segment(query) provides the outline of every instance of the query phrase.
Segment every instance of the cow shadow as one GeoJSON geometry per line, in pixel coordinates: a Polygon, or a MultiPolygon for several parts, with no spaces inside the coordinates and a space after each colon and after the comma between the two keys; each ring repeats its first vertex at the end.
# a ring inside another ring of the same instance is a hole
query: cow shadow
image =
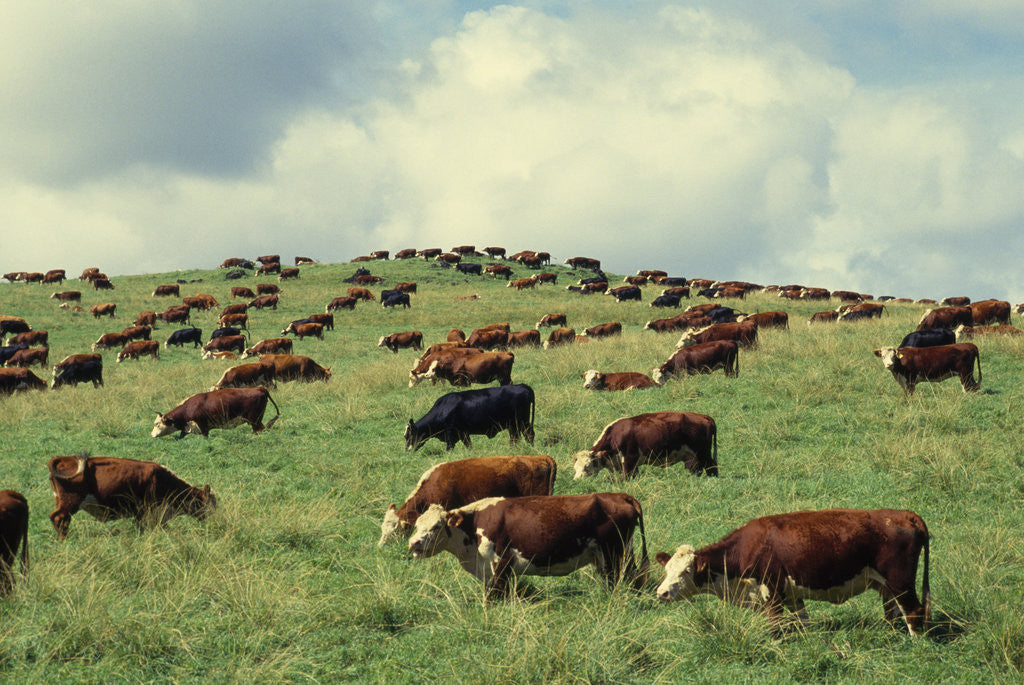
{"type": "MultiPolygon", "coordinates": [[[[961,618],[957,618],[943,612],[933,610],[924,639],[942,644],[949,644],[959,639],[969,632],[968,623],[961,618]]],[[[822,616],[814,618],[814,632],[822,634],[823,638],[828,643],[827,635],[863,628],[867,625],[862,619],[850,617],[845,618],[822,616]]],[[[878,630],[887,630],[904,635],[908,635],[908,629],[901,619],[895,623],[890,623],[884,619],[878,619],[878,630]]],[[[794,619],[783,621],[782,629],[783,635],[793,635],[806,632],[807,628],[794,619]]]]}

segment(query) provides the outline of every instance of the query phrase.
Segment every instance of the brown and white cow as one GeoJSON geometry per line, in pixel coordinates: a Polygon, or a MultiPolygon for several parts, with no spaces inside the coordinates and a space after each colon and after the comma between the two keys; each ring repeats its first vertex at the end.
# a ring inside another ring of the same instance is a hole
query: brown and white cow
{"type": "Polygon", "coordinates": [[[509,331],[498,328],[489,328],[475,329],[465,341],[467,346],[488,350],[503,348],[507,345],[509,331]]]}
{"type": "Polygon", "coordinates": [[[741,323],[748,320],[754,321],[758,325],[759,329],[764,328],[771,328],[788,329],[788,314],[783,311],[777,311],[773,310],[742,316],[737,319],[737,322],[741,323]]]}
{"type": "Polygon", "coordinates": [[[189,515],[201,520],[216,509],[216,500],[208,484],[201,489],[190,486],[166,468],[155,463],[129,459],[81,456],[54,456],[49,463],[50,482],[55,498],[55,511],[49,515],[60,540],[66,539],[72,515],[81,509],[102,522],[131,517],[140,530],[149,525],[161,525],[178,515],[189,515]]]}
{"type": "Polygon", "coordinates": [[[586,337],[596,339],[613,336],[621,335],[622,325],[620,322],[609,322],[598,324],[586,329],[583,333],[586,337]]]}
{"type": "MultiPolygon", "coordinates": [[[[12,592],[15,578],[15,561],[18,556],[18,549],[21,548],[20,561],[20,572],[23,577],[27,575],[29,568],[28,533],[29,521],[29,508],[26,498],[21,494],[13,490],[0,490],[0,598],[12,592]]],[[[546,493],[530,493],[534,494],[548,494],[546,493]]]]}
{"type": "Polygon", "coordinates": [[[406,248],[398,251],[394,254],[393,259],[398,260],[413,258],[416,256],[416,248],[406,248]]]}
{"type": "Polygon", "coordinates": [[[501,385],[508,385],[512,384],[511,373],[514,362],[514,355],[509,352],[485,352],[480,354],[458,355],[434,360],[422,378],[432,381],[445,381],[455,387],[468,387],[474,384],[485,384],[496,381],[501,385]]]}
{"type": "Polygon", "coordinates": [[[280,416],[279,409],[265,387],[250,388],[226,388],[193,395],[165,414],[158,413],[150,437],[157,438],[179,431],[178,439],[183,438],[186,433],[197,433],[206,438],[213,428],[232,428],[244,423],[251,425],[254,433],[270,428],[280,416]],[[262,421],[268,400],[274,406],[277,413],[264,427],[262,421]]]}
{"type": "Polygon", "coordinates": [[[972,312],[972,324],[976,326],[989,324],[993,323],[1005,325],[1010,325],[1011,304],[1007,301],[991,300],[992,299],[968,304],[972,312]]]}
{"type": "Polygon", "coordinates": [[[964,340],[979,336],[1015,336],[1024,335],[1024,330],[1008,325],[976,326],[966,326],[960,325],[954,331],[957,340],[964,340]]]}
{"type": "Polygon", "coordinates": [[[122,333],[105,333],[92,346],[92,350],[110,349],[116,347],[123,348],[129,341],[128,337],[122,333]]]}
{"type": "Polygon", "coordinates": [[[290,354],[293,348],[293,341],[288,338],[273,338],[263,340],[248,348],[242,353],[241,358],[246,358],[259,356],[265,354],[270,354],[281,353],[290,354]]]}
{"type": "Polygon", "coordinates": [[[512,280],[509,281],[506,287],[513,288],[517,290],[529,289],[534,287],[537,281],[532,277],[524,278],[512,280]]]}
{"type": "Polygon", "coordinates": [[[547,340],[543,344],[544,349],[549,349],[561,345],[569,344],[573,343],[576,337],[576,333],[573,329],[564,327],[553,329],[550,333],[547,340]]]}
{"type": "Polygon", "coordinates": [[[973,343],[959,343],[955,344],[918,348],[909,347],[903,348],[884,347],[874,350],[874,354],[882,359],[883,365],[887,368],[907,395],[913,394],[916,384],[922,382],[938,382],[956,376],[960,379],[964,392],[979,390],[982,378],[979,351],[973,343]],[[978,370],[978,381],[973,380],[973,372],[976,363],[978,370]]]}
{"type": "Polygon", "coordinates": [[[260,361],[239,365],[226,369],[216,384],[212,387],[210,391],[224,388],[241,388],[261,386],[276,388],[276,370],[274,364],[268,361],[260,361]]]}
{"type": "Polygon", "coordinates": [[[544,315],[541,319],[535,326],[536,330],[542,327],[548,327],[559,326],[563,327],[567,326],[567,318],[565,313],[549,313],[544,315]]]}
{"type": "Polygon", "coordinates": [[[398,349],[407,349],[411,348],[417,350],[422,350],[422,332],[418,331],[406,331],[383,336],[378,340],[378,347],[388,349],[397,355],[398,349]]]}
{"type": "Polygon", "coordinates": [[[284,382],[293,381],[312,382],[320,380],[328,382],[331,376],[330,369],[321,366],[308,356],[285,354],[261,354],[260,361],[272,363],[275,367],[275,377],[277,381],[284,382]]]}
{"type": "Polygon", "coordinates": [[[339,309],[348,309],[354,311],[358,299],[351,297],[335,297],[325,306],[325,311],[329,313],[339,309]]]}
{"type": "Polygon", "coordinates": [[[278,277],[279,281],[291,279],[299,278],[300,274],[300,269],[296,267],[282,268],[278,277]]]}
{"type": "Polygon", "coordinates": [[[262,264],[268,264],[275,263],[280,264],[281,260],[280,254],[267,254],[269,255],[260,256],[255,258],[255,261],[259,262],[262,264]]]}
{"type": "Polygon", "coordinates": [[[652,378],[660,385],[669,379],[678,375],[690,375],[704,373],[712,373],[719,368],[723,369],[726,377],[737,377],[739,373],[738,351],[740,346],[736,340],[720,340],[703,343],[678,349],[664,364],[652,370],[652,378]]]}
{"type": "Polygon", "coordinates": [[[839,316],[839,312],[834,310],[828,310],[826,311],[816,312],[810,317],[807,324],[809,326],[814,323],[824,323],[837,321],[839,316]]]}
{"type": "Polygon", "coordinates": [[[396,284],[393,289],[400,292],[411,294],[416,294],[418,290],[417,282],[401,282],[396,284]]]}
{"type": "Polygon", "coordinates": [[[574,257],[570,258],[567,258],[563,263],[575,269],[589,269],[593,270],[600,269],[601,264],[600,260],[587,257],[574,257]]]}
{"type": "Polygon", "coordinates": [[[159,361],[159,342],[152,340],[137,340],[128,343],[118,354],[116,360],[119,363],[126,359],[137,359],[147,355],[159,361]]]}
{"type": "Polygon", "coordinates": [[[315,337],[323,341],[323,335],[324,325],[320,323],[290,323],[281,333],[282,337],[290,333],[296,335],[300,341],[306,337],[315,337]]]}
{"type": "Polygon", "coordinates": [[[400,507],[391,504],[385,514],[381,527],[382,534],[377,546],[383,546],[391,539],[410,534],[419,516],[431,505],[438,505],[445,509],[454,509],[488,497],[544,496],[552,494],[557,472],[556,462],[548,455],[519,455],[478,457],[446,462],[434,466],[423,473],[416,487],[400,507]]]}
{"type": "Polygon", "coordinates": [[[168,284],[166,285],[158,285],[152,293],[152,297],[171,296],[180,297],[180,286],[177,284],[168,284]]]}
{"type": "Polygon", "coordinates": [[[513,273],[509,266],[502,264],[493,264],[495,265],[490,265],[484,268],[485,273],[493,277],[504,277],[507,281],[512,277],[513,273]]]}
{"type": "Polygon", "coordinates": [[[267,308],[276,310],[279,300],[279,295],[275,294],[270,295],[265,295],[257,297],[250,301],[247,305],[248,308],[254,308],[260,310],[267,308]]]}
{"type": "Polygon", "coordinates": [[[48,365],[48,347],[18,349],[7,361],[5,366],[12,367],[19,367],[26,368],[34,364],[44,367],[48,365]]]}
{"type": "MultiPolygon", "coordinates": [[[[409,376],[409,387],[413,387],[423,380],[436,362],[448,364],[449,360],[457,357],[483,354],[483,349],[467,347],[459,343],[437,343],[429,347],[411,368],[409,376]]],[[[439,379],[435,376],[430,378],[432,386],[439,379]]]]}
{"type": "Polygon", "coordinates": [[[684,333],[676,345],[677,349],[715,340],[735,340],[741,345],[756,347],[758,327],[756,321],[747,321],[739,323],[725,323],[713,324],[707,327],[684,333]]]}
{"type": "Polygon", "coordinates": [[[927,310],[918,325],[916,330],[922,330],[928,328],[946,328],[953,331],[958,325],[974,326],[973,309],[969,306],[961,307],[944,307],[927,310]]]}
{"type": "Polygon", "coordinates": [[[801,511],[753,519],[715,543],[697,550],[682,544],[673,555],[658,553],[655,558],[666,568],[666,577],[657,590],[658,599],[670,601],[708,593],[736,604],[764,610],[775,625],[782,607],[794,613],[801,622],[808,622],[804,600],[816,600],[839,604],[868,589],[876,590],[882,598],[886,619],[892,623],[902,618],[913,635],[926,631],[930,616],[929,561],[929,532],[921,517],[910,511],[890,510],[835,509],[818,511],[801,511]],[[921,548],[925,551],[921,603],[914,589],[921,548]]]}
{"type": "Polygon", "coordinates": [[[971,298],[966,296],[955,296],[945,298],[940,301],[940,306],[946,307],[947,306],[967,306],[971,304],[971,298]]]}
{"type": "Polygon", "coordinates": [[[654,380],[645,374],[637,372],[621,372],[603,373],[592,369],[580,374],[584,381],[583,385],[584,389],[597,390],[620,391],[635,389],[643,389],[660,385],[654,380]]]}
{"type": "Polygon", "coordinates": [[[649,566],[641,505],[632,497],[623,493],[593,493],[581,495],[500,497],[487,498],[453,510],[432,503],[418,518],[408,546],[414,558],[425,558],[446,550],[454,554],[463,568],[482,581],[489,593],[502,594],[509,590],[509,580],[522,575],[561,576],[593,564],[599,575],[612,587],[621,581],[641,587],[646,580],[649,566]],[[640,532],[642,554],[639,570],[634,559],[633,534],[638,527],[640,532]]]}
{"type": "Polygon", "coordinates": [[[866,302],[862,302],[846,306],[841,310],[837,318],[838,321],[849,322],[865,319],[876,318],[880,319],[885,310],[885,306],[881,304],[866,302]]]}
{"type": "Polygon", "coordinates": [[[54,293],[49,297],[52,299],[56,299],[60,302],[65,302],[80,301],[82,296],[81,291],[64,291],[54,293]]]}
{"type": "Polygon", "coordinates": [[[660,411],[619,419],[605,427],[598,439],[590,449],[577,452],[573,458],[575,479],[594,476],[604,467],[625,477],[632,477],[642,463],[669,466],[682,461],[692,473],[718,476],[717,447],[717,430],[715,422],[710,416],[688,412],[660,411]]]}
{"type": "Polygon", "coordinates": [[[90,313],[96,318],[103,316],[109,316],[110,318],[114,318],[117,305],[114,303],[104,303],[90,306],[90,313]]]}
{"type": "Polygon", "coordinates": [[[203,354],[230,350],[241,354],[245,351],[246,340],[244,335],[226,335],[212,339],[202,347],[203,354]]]}

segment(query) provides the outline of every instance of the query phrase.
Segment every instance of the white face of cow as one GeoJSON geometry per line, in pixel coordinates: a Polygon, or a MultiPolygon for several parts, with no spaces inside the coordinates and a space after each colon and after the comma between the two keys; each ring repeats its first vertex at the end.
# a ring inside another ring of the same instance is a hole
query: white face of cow
{"type": "Polygon", "coordinates": [[[694,567],[695,559],[694,548],[689,545],[681,545],[671,557],[666,560],[659,556],[657,560],[665,566],[666,574],[665,578],[655,591],[660,601],[671,601],[688,598],[698,593],[694,580],[694,567]]]}
{"type": "Polygon", "coordinates": [[[166,422],[163,415],[158,413],[154,422],[154,426],[150,436],[153,438],[158,438],[170,434],[176,430],[172,424],[166,422]]]}
{"type": "Polygon", "coordinates": [[[384,347],[385,345],[386,336],[381,336],[378,342],[378,347],[384,347]]]}
{"type": "Polygon", "coordinates": [[[654,368],[651,373],[652,380],[659,385],[662,385],[667,378],[666,374],[663,373],[660,368],[654,368]]]}
{"type": "Polygon", "coordinates": [[[409,532],[410,526],[401,520],[393,503],[386,512],[381,525],[381,536],[377,546],[383,547],[387,542],[409,532]]]}
{"type": "Polygon", "coordinates": [[[438,544],[443,536],[451,536],[447,521],[447,513],[442,506],[433,503],[416,521],[415,528],[409,540],[408,547],[414,558],[425,558],[434,555],[437,551],[438,544]]]}
{"type": "Polygon", "coordinates": [[[588,370],[583,374],[584,386],[585,389],[597,390],[603,388],[603,376],[596,370],[588,370]]]}
{"type": "Polygon", "coordinates": [[[699,331],[688,331],[681,336],[680,340],[676,343],[676,348],[679,349],[686,347],[691,346],[695,343],[696,336],[699,331]]]}
{"type": "Polygon", "coordinates": [[[582,478],[595,476],[602,468],[603,462],[597,454],[589,450],[584,450],[576,453],[573,457],[574,480],[578,480],[582,478]]]}
{"type": "Polygon", "coordinates": [[[881,358],[886,369],[891,370],[896,366],[899,355],[898,350],[892,347],[885,347],[875,351],[875,354],[881,358]]]}

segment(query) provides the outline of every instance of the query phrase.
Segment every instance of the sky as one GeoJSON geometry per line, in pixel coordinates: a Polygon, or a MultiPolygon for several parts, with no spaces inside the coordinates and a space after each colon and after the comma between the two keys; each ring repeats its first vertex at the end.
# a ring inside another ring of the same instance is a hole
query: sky
{"type": "Polygon", "coordinates": [[[1016,0],[791,0],[783,3],[566,0],[500,4],[429,0],[214,0],[141,3],[136,0],[8,0],[0,33],[0,271],[99,268],[114,275],[215,267],[226,257],[278,253],[339,262],[379,249],[497,245],[550,252],[559,261],[575,255],[598,257],[610,272],[658,267],[678,276],[808,285],[911,297],[972,296],[1024,300],[1024,106],[1024,4],[1016,0]]]}

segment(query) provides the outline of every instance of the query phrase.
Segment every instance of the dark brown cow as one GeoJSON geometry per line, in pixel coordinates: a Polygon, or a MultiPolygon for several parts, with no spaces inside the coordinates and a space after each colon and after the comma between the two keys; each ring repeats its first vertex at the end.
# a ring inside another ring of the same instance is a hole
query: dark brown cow
{"type": "Polygon", "coordinates": [[[440,248],[428,248],[417,251],[417,255],[426,260],[432,259],[443,253],[442,252],[444,251],[440,248]]]}
{"type": "Polygon", "coordinates": [[[981,326],[965,326],[961,325],[956,328],[954,332],[957,340],[964,340],[979,336],[1015,336],[1024,335],[1024,331],[1015,327],[1007,325],[981,326]]]}
{"type": "Polygon", "coordinates": [[[668,466],[682,461],[692,473],[718,476],[717,445],[717,430],[715,422],[710,416],[686,412],[662,411],[622,418],[606,426],[592,448],[574,454],[574,480],[595,475],[604,467],[625,477],[631,477],[643,463],[668,466]]]}
{"type": "MultiPolygon", "coordinates": [[[[687,327],[687,323],[690,319],[685,319],[677,316],[667,318],[652,320],[645,323],[643,330],[651,330],[660,333],[682,330],[687,327]]],[[[706,325],[710,325],[711,320],[707,319],[706,325]]]]}
{"type": "Polygon", "coordinates": [[[180,288],[178,284],[169,284],[165,285],[158,285],[152,293],[152,297],[171,296],[177,297],[180,296],[180,288]]]}
{"type": "Polygon", "coordinates": [[[507,343],[507,347],[539,347],[541,343],[539,331],[534,329],[526,329],[521,331],[516,331],[508,333],[507,343]]]}
{"type": "Polygon", "coordinates": [[[548,339],[543,344],[544,349],[549,349],[556,346],[573,343],[575,339],[576,335],[575,331],[570,328],[563,327],[554,329],[550,332],[548,339]]]}
{"type": "Polygon", "coordinates": [[[650,279],[661,278],[667,277],[668,273],[663,270],[659,270],[645,269],[643,270],[638,270],[636,275],[650,279]]]}
{"type": "Polygon", "coordinates": [[[7,345],[25,345],[29,346],[38,345],[48,345],[48,331],[42,330],[26,331],[15,335],[8,339],[7,345]]]}
{"type": "Polygon", "coordinates": [[[303,323],[299,324],[291,323],[281,333],[282,337],[290,333],[296,335],[300,341],[306,337],[316,337],[323,341],[323,335],[324,325],[320,323],[303,323]]]}
{"type": "Polygon", "coordinates": [[[233,299],[238,297],[245,298],[255,298],[256,295],[250,288],[242,286],[244,287],[231,287],[231,293],[233,299]]]}
{"type": "Polygon", "coordinates": [[[96,362],[102,364],[102,355],[99,353],[81,353],[77,354],[71,354],[67,356],[59,362],[53,366],[53,376],[57,376],[61,370],[74,364],[89,362],[96,362]]]}
{"type": "Polygon", "coordinates": [[[593,493],[582,495],[503,497],[487,498],[453,510],[432,503],[418,518],[408,546],[414,558],[425,558],[445,550],[453,552],[462,567],[481,580],[489,593],[506,594],[514,577],[524,575],[561,576],[592,564],[610,587],[624,581],[640,587],[646,582],[649,566],[641,505],[632,497],[623,493],[593,493]],[[640,531],[642,555],[639,570],[634,559],[633,534],[638,527],[640,531]]]}
{"type": "Polygon", "coordinates": [[[512,270],[509,266],[502,264],[496,264],[485,267],[484,272],[493,277],[503,277],[507,280],[509,280],[513,274],[512,270]]]}
{"type": "Polygon", "coordinates": [[[376,299],[372,292],[366,288],[360,287],[350,287],[348,290],[348,296],[356,299],[360,299],[368,301],[373,301],[376,299]]]}
{"type": "Polygon", "coordinates": [[[205,311],[209,311],[220,305],[215,297],[209,294],[202,293],[198,293],[191,297],[183,297],[183,304],[187,304],[191,308],[199,309],[205,311]]]}
{"type": "Polygon", "coordinates": [[[332,312],[338,309],[345,309],[354,310],[358,300],[353,297],[335,297],[326,305],[325,312],[332,312]]]}
{"type": "Polygon", "coordinates": [[[147,355],[159,361],[159,342],[151,340],[139,340],[128,343],[117,355],[116,361],[120,362],[126,359],[137,359],[147,355]]]}
{"type": "Polygon", "coordinates": [[[451,248],[450,252],[464,256],[471,256],[475,254],[476,250],[474,245],[462,245],[451,248]]]}
{"type": "Polygon", "coordinates": [[[466,339],[465,333],[461,329],[453,328],[449,330],[449,331],[446,337],[446,342],[451,342],[464,343],[466,339]]]}
{"type": "Polygon", "coordinates": [[[666,577],[656,591],[662,602],[686,598],[705,592],[739,605],[764,609],[774,627],[784,606],[805,624],[808,620],[804,600],[824,600],[837,605],[870,588],[880,593],[887,621],[894,622],[902,618],[913,635],[926,631],[930,616],[929,562],[929,532],[922,518],[911,511],[837,509],[818,511],[803,511],[763,517],[750,521],[717,542],[698,550],[688,545],[680,546],[672,556],[660,552],[655,558],[666,568],[666,577]],[[924,552],[921,604],[914,589],[921,548],[924,552]]]}
{"type": "Polygon", "coordinates": [[[491,328],[476,329],[469,335],[465,342],[468,347],[475,347],[486,350],[491,350],[506,347],[508,340],[508,331],[506,330],[491,328]]]}
{"type": "Polygon", "coordinates": [[[251,263],[247,260],[240,258],[226,258],[218,268],[225,268],[247,267],[251,268],[251,263]]]}
{"type": "Polygon", "coordinates": [[[512,384],[511,373],[514,362],[514,355],[509,352],[484,352],[484,353],[457,356],[434,360],[423,377],[432,381],[438,380],[447,382],[455,387],[468,387],[474,384],[485,384],[495,381],[500,385],[508,385],[512,384]]]}
{"type": "Polygon", "coordinates": [[[279,301],[279,297],[276,293],[272,295],[266,295],[257,297],[248,303],[247,307],[261,310],[265,308],[276,310],[279,301]]]}
{"type": "Polygon", "coordinates": [[[51,299],[56,299],[60,302],[80,301],[82,295],[80,291],[64,291],[62,292],[54,293],[51,295],[51,299]]]}
{"type": "Polygon", "coordinates": [[[82,509],[101,522],[132,517],[140,530],[149,525],[162,525],[177,515],[186,514],[201,520],[216,509],[216,500],[208,485],[201,489],[190,486],[167,469],[155,463],[126,459],[83,456],[54,456],[49,463],[50,482],[55,498],[55,511],[49,516],[60,540],[66,539],[72,515],[82,509]]]}
{"type": "Polygon", "coordinates": [[[837,321],[839,316],[839,312],[834,310],[828,310],[826,311],[816,312],[810,317],[807,323],[809,327],[812,323],[824,323],[837,321]]]}
{"type": "Polygon", "coordinates": [[[542,327],[558,326],[563,327],[567,326],[567,318],[565,313],[549,313],[544,315],[541,319],[535,326],[536,330],[542,327]]]}
{"type": "Polygon", "coordinates": [[[334,319],[333,314],[327,313],[315,313],[307,316],[306,318],[309,322],[322,324],[325,330],[334,330],[334,319]]]}
{"type": "Polygon", "coordinates": [[[262,295],[279,294],[281,290],[279,285],[270,283],[260,283],[256,285],[256,291],[257,295],[262,295]]]}
{"type": "Polygon", "coordinates": [[[274,338],[260,341],[251,347],[247,348],[241,356],[241,358],[245,358],[258,356],[266,354],[274,354],[281,353],[290,354],[293,347],[293,341],[288,338],[274,338]]]}
{"type": "Polygon", "coordinates": [[[0,368],[0,394],[9,394],[19,390],[27,390],[31,389],[44,390],[47,388],[47,383],[35,375],[31,370],[24,368],[0,368]]]}
{"type": "Polygon", "coordinates": [[[677,286],[664,289],[661,294],[663,296],[677,296],[681,298],[690,298],[690,286],[677,286]]]}
{"type": "Polygon", "coordinates": [[[445,253],[439,254],[434,257],[435,261],[441,262],[442,264],[453,265],[457,264],[461,262],[461,255],[448,252],[450,253],[445,253]]]}
{"type": "Polygon", "coordinates": [[[638,275],[628,275],[623,278],[623,282],[630,284],[628,285],[641,286],[648,284],[648,279],[646,276],[638,275]]]}
{"type": "Polygon", "coordinates": [[[505,258],[506,253],[506,249],[503,247],[496,247],[495,246],[482,248],[484,252],[493,259],[501,259],[505,258]]]}
{"type": "Polygon", "coordinates": [[[167,308],[164,312],[160,313],[157,318],[166,323],[188,323],[190,320],[190,307],[186,305],[176,305],[167,308]]]}
{"type": "Polygon", "coordinates": [[[221,316],[218,320],[218,325],[221,327],[230,327],[247,328],[248,316],[246,313],[238,313],[234,314],[226,314],[221,316]]]}
{"type": "Polygon", "coordinates": [[[245,349],[246,341],[244,335],[225,335],[212,339],[202,347],[203,354],[210,352],[229,351],[235,351],[241,355],[245,349]]]}
{"type": "Polygon", "coordinates": [[[859,293],[851,291],[841,290],[835,290],[831,292],[831,297],[844,302],[859,302],[864,299],[859,293]]]}
{"type": "Polygon", "coordinates": [[[417,294],[417,283],[413,282],[401,282],[396,284],[393,289],[399,292],[413,294],[417,294]]]}
{"type": "Polygon", "coordinates": [[[309,265],[313,265],[318,263],[313,259],[307,256],[297,256],[293,259],[296,266],[309,265]]]}
{"type": "Polygon", "coordinates": [[[584,330],[584,334],[589,338],[601,338],[620,335],[622,330],[622,326],[620,322],[608,322],[593,326],[584,330]]]}
{"type": "Polygon", "coordinates": [[[48,365],[48,347],[21,349],[16,351],[7,361],[5,366],[12,367],[19,367],[26,368],[34,364],[44,367],[48,365]]]}
{"type": "Polygon", "coordinates": [[[969,305],[972,312],[972,321],[973,325],[977,326],[995,323],[1005,325],[1010,325],[1011,304],[1007,301],[989,300],[976,302],[969,305]]]}
{"type": "Polygon", "coordinates": [[[516,290],[520,290],[533,288],[537,281],[532,277],[527,278],[522,278],[509,281],[506,287],[514,288],[516,290]]]}
{"type": "Polygon", "coordinates": [[[825,288],[812,287],[810,288],[805,288],[800,292],[799,299],[814,300],[825,300],[830,299],[831,293],[825,288]]]}
{"type": "Polygon", "coordinates": [[[922,382],[937,382],[956,376],[960,379],[964,392],[978,390],[982,379],[979,351],[973,343],[959,343],[955,344],[918,348],[907,347],[901,348],[886,347],[874,350],[874,354],[882,359],[884,365],[892,374],[906,395],[913,394],[916,384],[922,382]],[[978,370],[978,381],[973,380],[973,372],[976,363],[978,370]]]}
{"type": "MultiPolygon", "coordinates": [[[[12,490],[0,490],[0,597],[7,595],[13,590],[15,575],[15,561],[18,556],[17,551],[21,547],[20,572],[23,578],[27,575],[29,568],[28,533],[29,515],[29,508],[26,498],[21,494],[12,490]]],[[[549,494],[549,493],[531,493],[529,494],[549,494]]]]}
{"type": "Polygon", "coordinates": [[[233,303],[225,306],[221,311],[220,317],[221,316],[236,314],[246,313],[249,306],[247,303],[233,303]]]}
{"type": "Polygon", "coordinates": [[[740,317],[736,322],[742,322],[747,320],[751,320],[758,324],[759,329],[764,328],[773,328],[788,329],[788,313],[781,311],[766,311],[740,317]]]}
{"type": "Polygon", "coordinates": [[[626,372],[602,373],[596,370],[589,370],[580,375],[584,381],[583,387],[586,389],[597,390],[620,391],[635,389],[643,389],[660,385],[654,380],[645,374],[637,372],[626,372]]]}
{"type": "Polygon", "coordinates": [[[974,326],[973,309],[969,306],[961,307],[945,307],[926,310],[916,330],[922,330],[928,328],[946,328],[953,331],[958,325],[974,326]]]}
{"type": "Polygon", "coordinates": [[[102,316],[109,316],[110,318],[114,318],[117,305],[114,303],[104,303],[90,306],[90,311],[94,318],[98,318],[102,316]]]}
{"type": "Polygon", "coordinates": [[[281,269],[279,276],[280,281],[299,278],[300,274],[299,268],[295,267],[290,267],[281,269]]]}
{"type": "MultiPolygon", "coordinates": [[[[409,387],[413,387],[426,377],[427,372],[433,368],[435,363],[448,364],[452,359],[464,356],[484,354],[482,349],[471,347],[467,347],[459,343],[438,343],[427,349],[410,370],[409,379],[409,387]],[[438,347],[445,344],[449,347],[438,347]]],[[[431,385],[436,384],[438,378],[430,377],[431,385]]]]}
{"type": "Polygon", "coordinates": [[[145,311],[139,313],[133,323],[136,326],[148,326],[154,329],[157,318],[157,314],[153,311],[145,311]]]}
{"type": "Polygon", "coordinates": [[[586,294],[603,293],[607,291],[608,287],[608,283],[604,281],[593,283],[587,283],[582,285],[580,291],[581,293],[586,294]]]}
{"type": "Polygon", "coordinates": [[[397,260],[404,259],[414,258],[416,256],[416,252],[415,248],[405,248],[407,249],[402,249],[395,253],[393,259],[397,260]]]}
{"type": "Polygon", "coordinates": [[[398,350],[411,348],[417,350],[422,350],[422,332],[418,331],[406,331],[383,336],[379,340],[378,347],[385,348],[397,354],[398,350]]]}
{"type": "Polygon", "coordinates": [[[756,321],[747,321],[740,323],[727,323],[713,324],[705,328],[689,331],[683,334],[676,346],[678,348],[688,347],[701,343],[717,340],[735,340],[741,345],[753,347],[757,345],[757,335],[758,327],[756,321]]]}
{"type": "Polygon", "coordinates": [[[390,251],[386,250],[378,250],[370,253],[371,260],[389,260],[390,251]]]}
{"type": "Polygon", "coordinates": [[[747,290],[741,287],[732,286],[728,286],[720,289],[714,296],[716,298],[727,298],[744,299],[747,290]]]}
{"type": "Polygon", "coordinates": [[[41,282],[44,283],[62,283],[66,278],[66,269],[53,269],[46,272],[41,282]]]}
{"type": "Polygon", "coordinates": [[[537,280],[538,284],[546,283],[550,283],[553,285],[557,283],[557,274],[553,273],[543,272],[534,276],[537,280]]]}
{"type": "Polygon", "coordinates": [[[44,274],[40,272],[26,272],[22,274],[22,280],[28,283],[41,283],[44,279],[44,274]]]}
{"type": "Polygon", "coordinates": [[[282,382],[296,381],[311,382],[321,380],[327,383],[332,375],[330,369],[321,366],[308,356],[285,354],[261,354],[260,361],[272,363],[275,367],[276,380],[282,382]]]}
{"type": "Polygon", "coordinates": [[[701,373],[711,373],[721,367],[727,377],[736,377],[739,373],[738,350],[740,345],[734,340],[719,340],[702,343],[679,349],[662,365],[652,371],[652,376],[659,385],[677,375],[689,375],[701,373]]]}
{"type": "Polygon", "coordinates": [[[374,275],[360,275],[355,277],[355,283],[361,286],[379,284],[383,282],[383,277],[374,275]]]}
{"type": "Polygon", "coordinates": [[[257,275],[265,275],[273,273],[281,273],[281,266],[279,262],[270,262],[262,264],[257,271],[257,275]]]}
{"type": "Polygon", "coordinates": [[[268,255],[260,256],[255,258],[255,261],[259,262],[264,265],[274,263],[280,264],[281,260],[280,254],[272,254],[268,255]]]}
{"type": "Polygon", "coordinates": [[[130,340],[149,340],[151,336],[152,330],[149,326],[131,326],[124,329],[122,332],[130,340]]]}
{"type": "Polygon", "coordinates": [[[940,306],[946,307],[947,306],[967,306],[971,304],[971,298],[966,296],[956,296],[952,297],[947,297],[940,301],[940,306]]]}
{"type": "Polygon", "coordinates": [[[123,348],[129,342],[129,338],[122,333],[108,333],[102,335],[92,346],[92,350],[110,349],[116,347],[123,348]]]}
{"type": "Polygon", "coordinates": [[[91,272],[86,276],[86,280],[90,282],[97,280],[105,280],[109,277],[105,273],[98,271],[94,271],[96,272],[91,272]]]}
{"type": "Polygon", "coordinates": [[[589,269],[593,270],[600,269],[601,264],[600,260],[586,257],[574,257],[572,258],[567,258],[563,263],[568,265],[575,269],[589,269]]]}
{"type": "Polygon", "coordinates": [[[279,417],[279,410],[266,388],[226,388],[193,395],[165,414],[157,413],[151,437],[156,438],[177,432],[179,440],[187,433],[199,433],[205,438],[213,428],[232,428],[244,422],[251,425],[254,433],[271,428],[279,417]],[[274,406],[277,413],[264,427],[262,421],[268,400],[274,406]]]}
{"type": "Polygon", "coordinates": [[[92,281],[95,290],[99,290],[102,289],[107,290],[111,290],[115,289],[113,284],[108,279],[104,278],[97,278],[92,281]]]}
{"type": "Polygon", "coordinates": [[[276,388],[276,369],[274,364],[268,361],[260,361],[239,365],[226,369],[216,384],[212,387],[210,391],[225,388],[240,388],[262,386],[276,388]]]}

